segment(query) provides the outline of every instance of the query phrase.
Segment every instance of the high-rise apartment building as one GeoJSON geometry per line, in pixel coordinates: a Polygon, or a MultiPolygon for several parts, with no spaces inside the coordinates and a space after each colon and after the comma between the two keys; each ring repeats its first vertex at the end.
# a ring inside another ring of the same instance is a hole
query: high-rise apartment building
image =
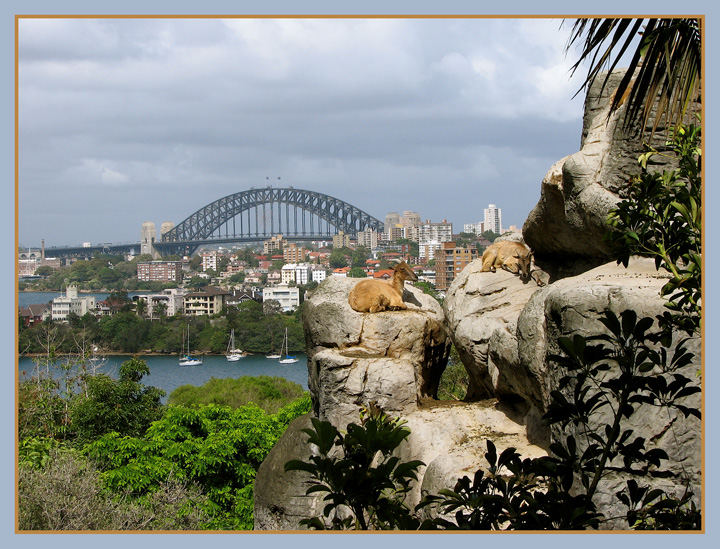
{"type": "Polygon", "coordinates": [[[137,265],[137,279],[141,281],[164,282],[182,282],[182,262],[178,261],[151,261],[149,262],[139,262],[137,265]]]}
{"type": "Polygon", "coordinates": [[[503,231],[502,226],[502,210],[494,204],[489,204],[488,208],[484,209],[484,227],[486,231],[489,230],[497,234],[502,234],[503,231]]]}
{"type": "Polygon", "coordinates": [[[374,230],[370,229],[365,231],[359,231],[356,236],[357,236],[357,246],[363,246],[371,250],[377,248],[378,244],[378,233],[374,230]]]}
{"type": "Polygon", "coordinates": [[[271,255],[276,252],[282,252],[286,243],[284,239],[283,235],[277,235],[268,240],[263,242],[263,255],[271,255]]]}
{"type": "Polygon", "coordinates": [[[485,230],[484,226],[484,222],[480,221],[476,223],[464,224],[463,231],[465,233],[481,235],[485,230]]]}
{"type": "Polygon", "coordinates": [[[351,236],[347,234],[346,235],[343,231],[339,231],[336,235],[333,236],[333,248],[337,248],[348,247],[351,245],[351,236]]]}
{"type": "Polygon", "coordinates": [[[434,241],[443,242],[449,242],[452,238],[452,223],[447,222],[447,220],[437,223],[433,223],[428,220],[419,227],[419,243],[421,244],[434,241]]]}
{"type": "Polygon", "coordinates": [[[389,235],[391,227],[393,227],[400,224],[400,215],[396,212],[391,212],[386,215],[385,219],[384,228],[384,232],[389,235]]]}
{"type": "Polygon", "coordinates": [[[299,263],[305,261],[308,251],[303,247],[298,247],[297,244],[292,243],[287,245],[283,250],[283,260],[288,263],[299,263]]]}
{"type": "Polygon", "coordinates": [[[436,281],[435,285],[438,290],[447,290],[452,282],[468,264],[478,257],[478,251],[476,247],[466,248],[457,247],[455,242],[444,242],[441,246],[435,253],[436,281]]]}
{"type": "Polygon", "coordinates": [[[416,227],[422,224],[422,220],[420,214],[416,212],[412,211],[404,211],[400,219],[400,224],[404,227],[416,227]]]}
{"type": "Polygon", "coordinates": [[[202,259],[202,268],[203,272],[210,270],[217,271],[218,259],[218,253],[215,251],[211,251],[209,252],[201,252],[200,255],[202,259]]]}

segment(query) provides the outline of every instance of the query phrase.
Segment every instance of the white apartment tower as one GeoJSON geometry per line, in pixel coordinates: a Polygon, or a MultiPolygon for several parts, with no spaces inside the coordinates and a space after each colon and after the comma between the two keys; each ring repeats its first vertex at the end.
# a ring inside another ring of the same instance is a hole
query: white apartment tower
{"type": "Polygon", "coordinates": [[[489,230],[497,234],[502,234],[502,210],[494,204],[489,204],[488,208],[484,209],[484,227],[486,231],[489,230]]]}

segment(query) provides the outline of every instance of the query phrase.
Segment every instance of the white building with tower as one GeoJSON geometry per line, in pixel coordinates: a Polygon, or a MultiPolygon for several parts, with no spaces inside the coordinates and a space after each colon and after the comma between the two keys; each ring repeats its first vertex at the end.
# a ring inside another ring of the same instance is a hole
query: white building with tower
{"type": "Polygon", "coordinates": [[[54,321],[66,321],[69,314],[73,313],[79,316],[82,316],[96,308],[96,301],[94,296],[78,297],[78,293],[77,286],[69,284],[66,288],[66,292],[65,296],[60,296],[52,300],[51,309],[51,319],[54,321]]]}

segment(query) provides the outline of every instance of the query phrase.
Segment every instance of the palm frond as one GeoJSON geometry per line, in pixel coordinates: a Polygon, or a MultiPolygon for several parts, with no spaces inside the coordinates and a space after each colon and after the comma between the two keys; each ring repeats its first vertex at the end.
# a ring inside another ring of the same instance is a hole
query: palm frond
{"type": "Polygon", "coordinates": [[[572,75],[585,61],[589,61],[588,73],[578,93],[589,88],[604,69],[608,71],[602,83],[603,91],[610,75],[620,60],[629,50],[637,36],[641,35],[629,64],[615,92],[609,114],[614,113],[623,103],[627,104],[623,122],[626,129],[631,128],[639,120],[641,132],[652,121],[651,133],[655,131],[663,121],[666,125],[676,125],[682,122],[689,104],[699,98],[701,82],[701,44],[700,21],[696,19],[669,18],[664,19],[594,18],[576,20],[572,27],[566,50],[570,49],[574,44],[583,43],[579,57],[571,69],[572,75]]]}

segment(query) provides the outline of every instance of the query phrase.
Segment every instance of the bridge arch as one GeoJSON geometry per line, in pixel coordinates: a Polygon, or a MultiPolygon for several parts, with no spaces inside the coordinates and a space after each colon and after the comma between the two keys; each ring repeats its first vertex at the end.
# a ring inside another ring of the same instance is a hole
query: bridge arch
{"type": "Polygon", "coordinates": [[[325,194],[291,187],[285,188],[264,187],[251,189],[225,196],[201,208],[161,236],[161,243],[197,243],[215,240],[222,241],[249,241],[267,238],[275,234],[282,234],[287,237],[298,239],[305,237],[315,239],[334,234],[340,230],[350,235],[365,230],[373,229],[379,232],[383,230],[384,223],[347,202],[325,194]]]}

